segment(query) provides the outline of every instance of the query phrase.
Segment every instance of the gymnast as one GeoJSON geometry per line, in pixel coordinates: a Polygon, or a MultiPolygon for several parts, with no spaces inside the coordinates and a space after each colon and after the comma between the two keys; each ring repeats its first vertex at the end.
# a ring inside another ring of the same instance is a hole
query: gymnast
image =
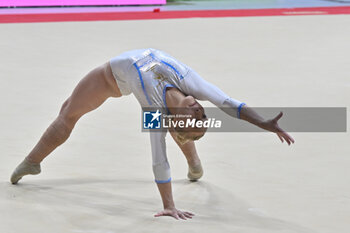
{"type": "MultiPolygon", "coordinates": [[[[272,119],[266,120],[259,115],[244,103],[230,97],[218,88],[200,77],[194,70],[164,52],[154,49],[144,49],[125,52],[89,72],[78,84],[70,96],[63,104],[57,117],[47,129],[33,149],[17,167],[11,177],[11,183],[16,185],[23,176],[39,174],[41,170],[40,164],[46,156],[67,140],[78,120],[85,114],[99,107],[107,98],[126,96],[132,93],[136,97],[142,108],[152,107],[166,109],[173,115],[186,115],[197,121],[207,121],[204,109],[196,100],[208,100],[230,116],[247,121],[265,130],[275,133],[282,142],[286,141],[289,146],[295,140],[278,126],[278,121],[284,113],[280,113],[272,119]]],[[[194,214],[189,212],[176,209],[172,195],[170,169],[167,158],[165,138],[167,130],[150,132],[153,172],[161,197],[164,209],[153,216],[171,216],[177,219],[185,219],[192,218],[194,214]]],[[[199,139],[206,133],[206,128],[181,128],[175,127],[168,130],[171,135],[186,157],[188,165],[188,177],[192,182],[201,178],[203,174],[201,162],[196,150],[194,141],[199,139]]]]}

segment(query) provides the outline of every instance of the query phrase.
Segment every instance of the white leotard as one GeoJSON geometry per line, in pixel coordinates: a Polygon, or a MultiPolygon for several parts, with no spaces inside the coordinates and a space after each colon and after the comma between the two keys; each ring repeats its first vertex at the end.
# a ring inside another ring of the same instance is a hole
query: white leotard
{"type": "MultiPolygon", "coordinates": [[[[111,59],[110,63],[113,74],[123,95],[127,95],[133,93],[142,107],[154,107],[167,108],[165,100],[165,94],[168,87],[175,87],[185,94],[190,95],[199,100],[208,100],[231,116],[239,118],[239,109],[245,104],[231,98],[218,88],[200,77],[194,70],[167,54],[161,51],[153,49],[143,49],[141,50],[135,50],[126,52],[116,57],[111,59]]],[[[153,171],[156,183],[166,183],[171,181],[170,170],[166,153],[166,145],[165,141],[166,131],[161,132],[150,132],[150,136],[152,152],[153,171]]]]}

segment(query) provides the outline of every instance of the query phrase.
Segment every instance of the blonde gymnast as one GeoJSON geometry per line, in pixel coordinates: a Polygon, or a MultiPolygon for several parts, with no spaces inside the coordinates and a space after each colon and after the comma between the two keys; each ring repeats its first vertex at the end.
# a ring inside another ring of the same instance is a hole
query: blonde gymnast
{"type": "MultiPolygon", "coordinates": [[[[86,75],[78,84],[71,95],[63,104],[57,117],[44,133],[33,149],[22,163],[18,165],[11,177],[11,183],[16,185],[23,176],[39,174],[41,170],[40,162],[56,148],[67,140],[77,121],[85,114],[97,108],[108,98],[125,96],[133,93],[142,107],[156,107],[168,109],[171,114],[178,114],[189,115],[199,121],[207,120],[203,107],[196,100],[208,100],[231,116],[247,121],[263,129],[276,133],[282,142],[285,141],[289,144],[294,143],[294,139],[278,126],[278,121],[282,116],[282,112],[274,118],[269,120],[265,120],[245,104],[228,96],[218,88],[203,79],[189,67],[164,52],[153,49],[143,49],[126,52],[112,59],[104,65],[96,68],[86,75]]],[[[150,137],[152,152],[152,159],[154,176],[162,199],[164,210],[154,216],[171,216],[177,219],[185,219],[192,218],[193,214],[189,212],[176,209],[172,195],[170,169],[167,158],[165,141],[166,131],[151,132],[150,137]]],[[[194,141],[202,137],[206,130],[205,128],[195,129],[176,129],[168,130],[186,157],[188,164],[188,179],[197,181],[203,174],[201,163],[195,147],[194,141]]]]}

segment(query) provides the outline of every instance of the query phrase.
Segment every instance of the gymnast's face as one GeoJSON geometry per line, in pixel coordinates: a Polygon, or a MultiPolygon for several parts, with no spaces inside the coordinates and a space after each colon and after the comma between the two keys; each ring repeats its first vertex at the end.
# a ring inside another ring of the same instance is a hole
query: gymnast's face
{"type": "MultiPolygon", "coordinates": [[[[180,101],[179,106],[179,110],[178,114],[189,115],[191,119],[196,119],[196,121],[206,121],[207,119],[206,115],[205,114],[204,109],[196,100],[193,96],[186,96],[180,101]]],[[[202,137],[205,133],[207,129],[204,127],[199,128],[195,127],[191,127],[183,129],[184,132],[186,132],[186,138],[190,140],[197,140],[202,137]]]]}
{"type": "Polygon", "coordinates": [[[183,98],[181,102],[180,100],[179,107],[181,112],[179,113],[181,114],[190,115],[193,117],[191,118],[195,118],[198,120],[206,120],[206,116],[204,110],[204,108],[198,103],[194,97],[189,95],[183,98]]]}

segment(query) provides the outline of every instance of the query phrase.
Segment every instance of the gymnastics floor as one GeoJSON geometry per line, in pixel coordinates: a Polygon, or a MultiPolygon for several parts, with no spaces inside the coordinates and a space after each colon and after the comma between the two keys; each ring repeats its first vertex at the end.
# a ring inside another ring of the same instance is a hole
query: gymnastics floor
{"type": "Polygon", "coordinates": [[[84,116],[78,123],[68,141],[52,153],[42,164],[42,173],[37,176],[26,176],[15,186],[8,182],[14,168],[28,153],[57,114],[61,105],[81,78],[92,69],[124,51],[139,48],[151,47],[166,51],[193,68],[204,78],[218,86],[232,97],[243,101],[253,107],[350,107],[350,69],[349,62],[350,15],[308,15],[304,16],[281,16],[131,20],[75,22],[22,23],[0,24],[0,68],[1,122],[0,143],[0,233],[50,232],[55,233],[101,233],[124,232],[142,233],[173,232],[199,232],[204,233],[223,232],[344,233],[349,232],[350,202],[350,164],[349,133],[291,133],[297,142],[290,147],[282,143],[272,133],[208,133],[196,144],[204,169],[204,177],[198,182],[191,183],[186,179],[187,165],[184,157],[171,138],[167,136],[167,152],[172,171],[174,198],[177,208],[194,212],[196,216],[192,220],[177,221],[169,217],[153,218],[154,214],[162,209],[161,200],[152,174],[149,135],[141,132],[141,115],[139,105],[133,95],[108,100],[98,109],[84,116]]]}

